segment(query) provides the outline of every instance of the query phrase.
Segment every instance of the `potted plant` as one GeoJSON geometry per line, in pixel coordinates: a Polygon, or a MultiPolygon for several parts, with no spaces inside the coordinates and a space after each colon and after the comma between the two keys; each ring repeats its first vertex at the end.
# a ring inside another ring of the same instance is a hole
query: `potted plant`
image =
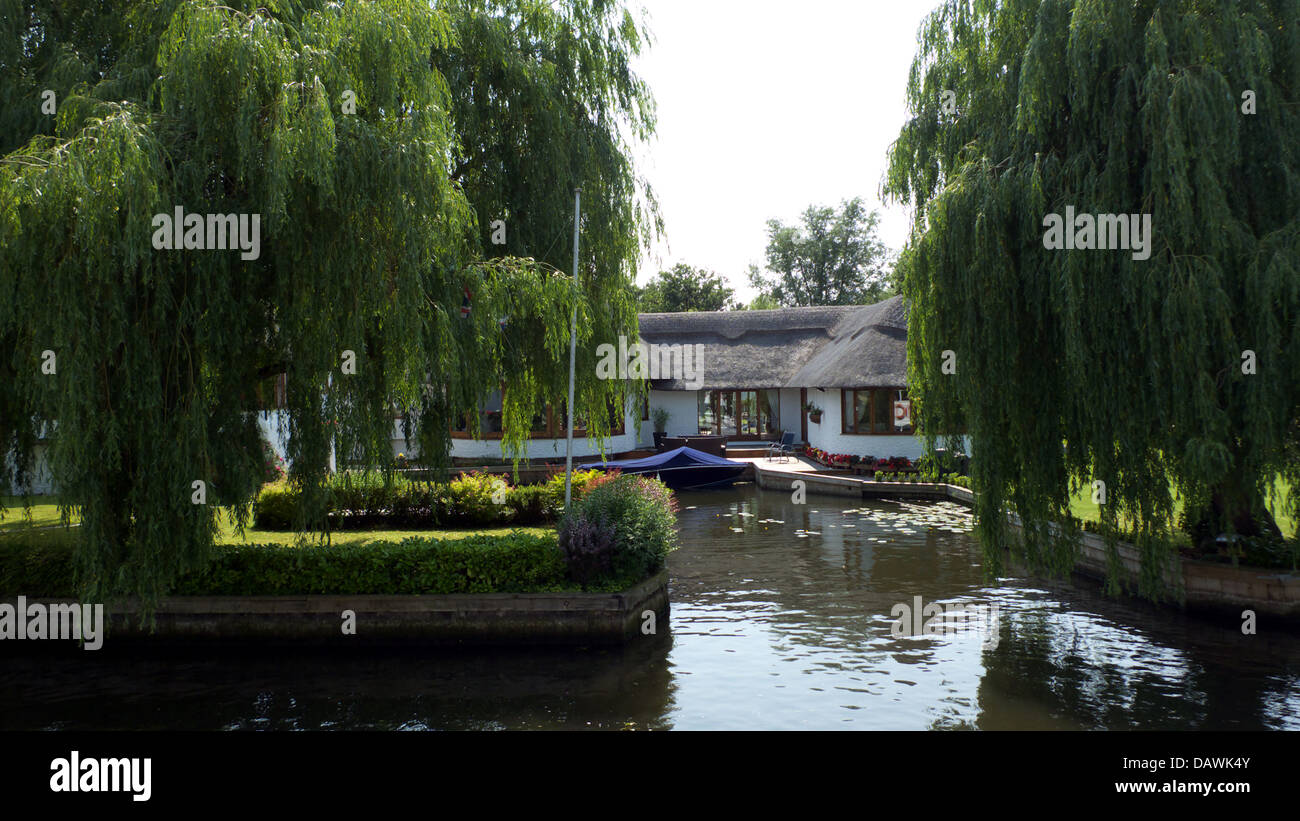
{"type": "Polygon", "coordinates": [[[652,418],[654,429],[653,437],[656,450],[662,450],[662,441],[666,434],[666,426],[671,416],[670,412],[666,409],[662,407],[656,407],[652,413],[652,418]]]}
{"type": "Polygon", "coordinates": [[[819,424],[823,410],[814,403],[810,401],[804,405],[804,410],[808,413],[810,421],[819,424]]]}

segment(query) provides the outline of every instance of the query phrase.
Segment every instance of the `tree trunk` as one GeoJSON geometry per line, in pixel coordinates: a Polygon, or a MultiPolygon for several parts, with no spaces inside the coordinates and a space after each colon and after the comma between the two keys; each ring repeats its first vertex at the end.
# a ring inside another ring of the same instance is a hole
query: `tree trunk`
{"type": "Polygon", "coordinates": [[[1210,501],[1196,516],[1188,516],[1187,521],[1192,524],[1191,534],[1197,547],[1204,552],[1214,552],[1218,550],[1217,538],[1223,534],[1252,538],[1261,536],[1281,540],[1282,534],[1273,516],[1268,510],[1263,497],[1234,471],[1232,476],[1226,478],[1212,490],[1210,501]]]}

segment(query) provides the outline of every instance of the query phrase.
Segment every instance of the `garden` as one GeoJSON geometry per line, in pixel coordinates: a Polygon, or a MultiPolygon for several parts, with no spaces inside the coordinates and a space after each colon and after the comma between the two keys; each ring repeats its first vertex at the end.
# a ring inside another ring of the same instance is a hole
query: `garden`
{"type": "MultiPolygon", "coordinates": [[[[264,485],[254,505],[252,527],[238,528],[231,510],[221,512],[222,527],[210,562],[181,576],[169,591],[174,596],[252,595],[609,592],[626,589],[660,571],[676,543],[674,495],[664,484],[648,477],[581,471],[573,473],[573,510],[563,509],[564,477],[561,473],[540,485],[512,486],[499,476],[471,472],[445,483],[415,482],[374,472],[345,472],[329,476],[325,484],[325,528],[307,532],[300,489],[283,479],[264,485]]],[[[0,594],[74,598],[80,594],[73,558],[78,522],[61,527],[56,503],[45,501],[16,516],[12,508],[0,527],[0,594]]]]}

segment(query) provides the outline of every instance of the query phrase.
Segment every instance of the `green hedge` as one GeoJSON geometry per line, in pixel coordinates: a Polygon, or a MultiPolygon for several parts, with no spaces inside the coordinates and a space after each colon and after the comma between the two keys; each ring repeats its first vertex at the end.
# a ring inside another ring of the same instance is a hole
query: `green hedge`
{"type": "MultiPolygon", "coordinates": [[[[464,526],[536,525],[555,521],[564,503],[564,475],[557,474],[541,485],[510,486],[502,475],[472,472],[447,483],[414,482],[399,476],[385,478],[380,473],[347,471],[330,476],[326,484],[326,512],[333,529],[402,529],[464,526]]],[[[266,530],[293,530],[300,524],[300,491],[290,483],[279,483],[263,487],[255,504],[255,527],[266,530]]],[[[575,471],[573,475],[574,494],[581,495],[586,486],[603,474],[598,471],[575,471]]]]}
{"type": "MultiPolygon", "coordinates": [[[[539,535],[517,531],[504,535],[479,535],[456,539],[412,538],[397,542],[303,546],[258,544],[217,546],[214,560],[204,570],[183,576],[171,593],[177,595],[435,594],[440,593],[542,592],[579,589],[566,578],[566,567],[554,533],[539,535]]],[[[74,597],[71,539],[9,538],[0,541],[0,595],[74,597]]]]}
{"type": "Polygon", "coordinates": [[[594,481],[559,525],[559,544],[569,566],[570,577],[580,582],[593,578],[620,582],[623,587],[664,568],[667,554],[677,547],[676,518],[676,503],[671,490],[659,480],[640,475],[623,475],[594,481]]]}
{"type": "Polygon", "coordinates": [[[402,541],[305,547],[266,545],[238,545],[225,547],[205,571],[184,577],[173,591],[173,595],[294,595],[431,594],[559,591],[565,589],[565,566],[554,534],[540,536],[519,532],[501,536],[474,536],[458,539],[409,538],[402,541]]]}
{"type": "MultiPolygon", "coordinates": [[[[456,539],[421,538],[332,545],[218,545],[209,565],[180,579],[170,594],[185,596],[224,595],[299,595],[434,594],[510,592],[609,591],[627,588],[663,567],[668,553],[676,546],[675,505],[671,491],[659,481],[641,476],[610,476],[593,472],[576,481],[574,510],[561,529],[565,536],[514,531],[505,535],[473,535],[456,539]]],[[[76,598],[73,582],[73,532],[57,531],[0,534],[0,594],[76,598]]],[[[407,505],[422,498],[408,488],[359,483],[344,486],[334,499],[348,505],[388,505],[387,515],[415,515],[407,505]]],[[[449,491],[447,510],[461,510],[467,515],[484,508],[482,487],[496,487],[471,478],[460,491],[449,491]]],[[[513,489],[521,506],[536,511],[552,502],[556,489],[548,485],[513,489]]],[[[283,487],[264,494],[264,515],[276,505],[291,506],[283,487]]],[[[448,487],[422,485],[418,492],[436,493],[448,487]]],[[[487,499],[493,510],[502,507],[487,499]]]]}
{"type": "Polygon", "coordinates": [[[0,595],[46,596],[52,598],[74,598],[72,553],[74,540],[65,530],[57,529],[38,535],[5,534],[0,540],[0,595]]]}

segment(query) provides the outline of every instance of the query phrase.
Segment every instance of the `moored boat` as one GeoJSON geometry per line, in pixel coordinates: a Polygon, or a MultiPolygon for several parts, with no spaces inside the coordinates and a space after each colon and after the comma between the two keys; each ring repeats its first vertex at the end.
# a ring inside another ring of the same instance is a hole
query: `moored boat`
{"type": "Polygon", "coordinates": [[[727,486],[734,482],[747,467],[746,463],[733,461],[684,446],[645,458],[592,464],[584,467],[606,470],[618,470],[623,473],[639,474],[655,476],[674,490],[698,489],[727,486]]]}

